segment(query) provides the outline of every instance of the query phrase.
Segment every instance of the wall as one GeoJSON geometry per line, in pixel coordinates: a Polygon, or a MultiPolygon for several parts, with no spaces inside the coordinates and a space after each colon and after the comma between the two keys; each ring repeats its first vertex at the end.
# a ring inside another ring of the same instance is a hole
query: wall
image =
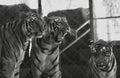
{"type": "Polygon", "coordinates": [[[88,8],[88,0],[42,0],[42,5],[43,15],[45,16],[49,13],[53,11],[61,10],[72,9],[80,8],[81,7],[88,8]]]}
{"type": "Polygon", "coordinates": [[[12,5],[17,4],[24,3],[30,7],[32,9],[38,9],[38,0],[0,0],[0,5],[12,5]]]}

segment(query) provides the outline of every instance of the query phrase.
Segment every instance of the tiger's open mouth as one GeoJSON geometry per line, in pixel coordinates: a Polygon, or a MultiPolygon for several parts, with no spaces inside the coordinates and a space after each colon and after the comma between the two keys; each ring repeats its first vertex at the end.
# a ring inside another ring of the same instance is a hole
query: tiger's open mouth
{"type": "Polygon", "coordinates": [[[101,69],[105,69],[107,66],[107,64],[105,63],[100,63],[96,64],[97,67],[101,69]]]}
{"type": "Polygon", "coordinates": [[[111,63],[109,59],[108,61],[107,61],[96,63],[96,66],[101,70],[108,70],[111,65],[111,63]]]}

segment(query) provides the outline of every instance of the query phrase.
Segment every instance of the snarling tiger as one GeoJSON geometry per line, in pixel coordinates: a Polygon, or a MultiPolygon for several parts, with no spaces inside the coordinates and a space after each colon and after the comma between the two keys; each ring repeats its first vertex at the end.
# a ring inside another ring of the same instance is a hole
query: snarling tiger
{"type": "Polygon", "coordinates": [[[90,70],[89,73],[89,78],[116,78],[117,65],[115,56],[114,55],[111,42],[107,42],[103,40],[99,40],[95,42],[91,41],[90,43],[92,44],[90,46],[92,55],[89,61],[90,70]]]}
{"type": "Polygon", "coordinates": [[[32,41],[33,43],[32,49],[31,52],[31,65],[32,63],[31,67],[32,75],[33,77],[31,78],[61,78],[60,63],[60,57],[59,46],[64,38],[66,34],[71,32],[71,30],[70,26],[69,26],[66,18],[64,17],[53,16],[51,17],[44,17],[45,22],[46,22],[44,28],[45,26],[44,34],[42,38],[36,38],[32,41]]]}
{"type": "Polygon", "coordinates": [[[27,45],[31,43],[28,43],[33,39],[31,38],[42,37],[43,28],[44,22],[38,14],[32,12],[28,12],[23,14],[24,18],[22,16],[16,20],[9,22],[6,23],[2,25],[0,25],[0,78],[15,78],[17,76],[18,76],[17,78],[19,78],[19,70],[21,64],[23,59],[24,59],[24,55],[26,51],[26,48],[30,46],[27,45]]]}

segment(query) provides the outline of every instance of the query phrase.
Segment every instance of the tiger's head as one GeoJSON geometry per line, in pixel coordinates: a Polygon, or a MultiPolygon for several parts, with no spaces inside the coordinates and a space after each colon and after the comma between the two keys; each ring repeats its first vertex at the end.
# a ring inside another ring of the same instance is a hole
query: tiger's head
{"type": "Polygon", "coordinates": [[[100,40],[96,42],[91,41],[90,44],[90,45],[92,56],[94,59],[95,60],[93,60],[96,67],[103,71],[107,71],[111,69],[112,65],[113,62],[111,61],[113,60],[112,57],[113,53],[112,48],[112,46],[110,42],[107,42],[103,40],[100,40]]]}
{"type": "Polygon", "coordinates": [[[53,40],[57,43],[61,43],[61,42],[67,34],[68,33],[75,34],[71,32],[73,31],[73,32],[75,31],[71,28],[70,27],[67,21],[66,17],[52,16],[50,17],[44,17],[45,21],[46,21],[45,30],[45,36],[50,38],[55,39],[53,40]]]}
{"type": "Polygon", "coordinates": [[[35,37],[42,38],[44,29],[44,21],[39,14],[33,12],[29,12],[24,15],[25,17],[25,26],[24,30],[26,30],[26,32],[27,36],[31,38],[31,37],[35,37]]]}

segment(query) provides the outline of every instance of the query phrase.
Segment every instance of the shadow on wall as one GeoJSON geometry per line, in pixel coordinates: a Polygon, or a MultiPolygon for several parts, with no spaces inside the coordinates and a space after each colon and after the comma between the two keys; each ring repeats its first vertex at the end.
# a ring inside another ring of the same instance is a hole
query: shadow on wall
{"type": "Polygon", "coordinates": [[[15,5],[9,5],[11,6],[5,5],[0,5],[0,24],[4,24],[4,23],[12,21],[20,17],[22,13],[25,13],[31,11],[36,12],[36,10],[32,9],[30,9],[27,5],[23,4],[17,4],[15,5]]]}

